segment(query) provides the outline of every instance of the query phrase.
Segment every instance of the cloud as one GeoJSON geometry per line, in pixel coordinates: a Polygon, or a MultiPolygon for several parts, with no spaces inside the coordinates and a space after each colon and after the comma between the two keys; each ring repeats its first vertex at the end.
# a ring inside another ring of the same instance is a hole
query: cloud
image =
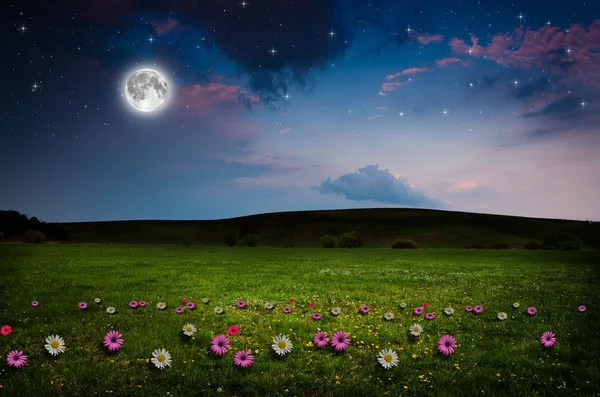
{"type": "Polygon", "coordinates": [[[179,22],[175,19],[169,18],[163,21],[154,20],[149,23],[154,27],[155,32],[158,36],[162,36],[170,32],[177,32],[183,29],[179,26],[179,22]]]}
{"type": "Polygon", "coordinates": [[[442,41],[444,36],[440,34],[433,34],[426,33],[422,34],[418,34],[415,38],[417,42],[423,45],[427,45],[433,43],[439,43],[442,41]]]}
{"type": "Polygon", "coordinates": [[[444,68],[444,67],[456,65],[457,66],[462,66],[466,67],[471,66],[468,62],[460,58],[454,57],[446,57],[448,58],[444,58],[435,60],[435,62],[438,68],[444,68]]]}
{"type": "Polygon", "coordinates": [[[284,134],[287,133],[288,133],[293,129],[289,127],[287,128],[280,129],[280,133],[284,134]]]}
{"type": "Polygon", "coordinates": [[[368,200],[381,203],[403,205],[401,206],[436,208],[441,208],[444,206],[442,202],[428,197],[407,183],[406,179],[399,177],[395,177],[388,169],[382,170],[378,169],[378,165],[367,165],[356,172],[343,175],[333,181],[330,177],[319,186],[312,188],[323,194],[331,194],[343,196],[348,200],[359,201],[363,201],[368,200]]]}
{"type": "Polygon", "coordinates": [[[395,90],[400,87],[408,84],[414,81],[414,79],[409,78],[408,80],[404,81],[387,82],[383,84],[380,92],[379,93],[380,96],[384,96],[387,95],[386,92],[390,92],[395,90]]]}
{"type": "Polygon", "coordinates": [[[406,69],[391,75],[386,76],[386,80],[388,80],[389,81],[401,76],[412,75],[419,74],[417,73],[431,72],[434,70],[433,69],[426,67],[422,67],[424,68],[412,68],[406,69]]]}

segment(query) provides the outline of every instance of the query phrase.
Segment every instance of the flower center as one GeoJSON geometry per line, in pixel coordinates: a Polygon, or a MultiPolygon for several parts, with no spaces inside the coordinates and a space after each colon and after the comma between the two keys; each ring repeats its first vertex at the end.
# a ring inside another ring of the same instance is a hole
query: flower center
{"type": "Polygon", "coordinates": [[[192,332],[192,328],[190,327],[188,327],[187,330],[188,332],[192,332]]]}
{"type": "Polygon", "coordinates": [[[393,359],[392,355],[388,354],[387,353],[384,357],[384,360],[389,363],[393,361],[393,359]]]}
{"type": "Polygon", "coordinates": [[[59,345],[59,342],[55,340],[56,341],[51,342],[51,347],[54,349],[58,349],[59,345]]]}
{"type": "Polygon", "coordinates": [[[278,346],[280,349],[284,349],[287,345],[285,341],[280,341],[278,342],[278,346]]]}
{"type": "Polygon", "coordinates": [[[116,338],[114,337],[112,337],[111,340],[112,343],[116,343],[116,338]]]}
{"type": "Polygon", "coordinates": [[[162,363],[166,361],[166,359],[165,355],[161,354],[159,354],[157,358],[158,361],[162,363]]]}

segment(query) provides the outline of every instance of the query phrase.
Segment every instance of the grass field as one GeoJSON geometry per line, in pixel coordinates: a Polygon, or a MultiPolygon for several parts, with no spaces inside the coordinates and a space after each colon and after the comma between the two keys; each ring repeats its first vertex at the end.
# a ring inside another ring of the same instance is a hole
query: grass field
{"type": "Polygon", "coordinates": [[[377,249],[337,250],[313,249],[168,247],[145,245],[30,245],[0,244],[0,325],[12,325],[12,334],[0,337],[0,395],[13,396],[79,396],[102,395],[130,396],[255,395],[292,396],[426,396],[598,395],[600,391],[599,358],[600,261],[597,251],[561,252],[551,251],[405,250],[377,249]],[[345,352],[334,352],[332,348],[319,349],[309,343],[319,328],[331,334],[338,329],[350,332],[352,343],[345,352]],[[212,335],[223,334],[232,323],[239,326],[240,333],[230,337],[231,349],[224,357],[217,357],[208,349],[212,335]],[[160,372],[148,361],[154,349],[165,347],[174,359],[170,367],[160,372]],[[109,354],[102,344],[103,335],[114,328],[123,334],[124,344],[119,352],[109,354]],[[271,348],[272,338],[280,333],[289,336],[294,344],[292,352],[279,358],[271,348]],[[64,338],[67,350],[54,358],[44,349],[45,338],[53,333],[64,338]],[[251,349],[257,360],[247,370],[232,366],[233,353],[241,349],[251,349]],[[378,351],[391,346],[399,355],[398,365],[386,371],[377,361],[378,351]],[[459,341],[455,353],[446,357],[436,351],[436,340],[447,333],[459,341]],[[6,355],[17,348],[29,356],[28,366],[18,369],[7,366],[6,355]],[[411,312],[425,301],[438,317],[430,321],[411,312]],[[546,349],[538,341],[544,330],[556,333],[557,344],[546,349]],[[185,297],[199,306],[180,315],[172,311],[185,297]],[[416,321],[425,329],[418,339],[408,336],[408,327],[416,321]],[[198,329],[193,339],[183,336],[182,326],[191,321],[198,329]],[[480,315],[464,312],[465,305],[481,304],[486,310],[480,315]],[[147,300],[148,307],[132,309],[127,306],[130,300],[147,300]],[[341,306],[342,314],[336,317],[329,313],[332,306],[341,306]],[[535,306],[539,312],[531,317],[525,313],[527,306],[535,306]],[[363,303],[372,307],[367,315],[357,313],[363,303]],[[381,317],[388,310],[396,315],[389,323],[381,317]],[[265,300],[277,304],[273,311],[263,309],[265,300]],[[165,300],[169,309],[160,312],[155,304],[165,300]],[[309,316],[319,310],[324,318],[315,322],[309,316]],[[249,304],[244,310],[234,305],[240,298],[249,304]],[[457,310],[452,317],[443,313],[447,305],[457,310]],[[501,310],[509,315],[505,322],[495,318],[501,310]],[[213,312],[214,306],[224,306],[225,313],[218,315],[213,312]],[[80,300],[91,305],[84,312],[78,308],[80,300]],[[104,309],[114,305],[118,311],[110,316],[104,309]],[[282,314],[281,307],[292,306],[292,314],[282,314]],[[41,303],[36,309],[30,305],[34,299],[41,303]],[[588,306],[582,314],[577,309],[581,304],[588,306]],[[399,302],[407,302],[406,309],[399,309],[399,302]],[[200,300],[206,296],[211,302],[205,305],[200,300]],[[92,300],[102,298],[101,306],[92,300]],[[511,306],[519,301],[519,310],[511,306]]]}

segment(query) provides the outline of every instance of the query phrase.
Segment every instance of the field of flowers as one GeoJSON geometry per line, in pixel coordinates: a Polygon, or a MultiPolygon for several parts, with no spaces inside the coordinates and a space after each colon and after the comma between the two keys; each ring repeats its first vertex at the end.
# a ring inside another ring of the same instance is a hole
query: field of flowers
{"type": "Polygon", "coordinates": [[[600,379],[597,369],[600,356],[600,326],[596,316],[600,305],[600,256],[594,251],[569,252],[454,250],[422,250],[360,249],[356,250],[170,247],[134,245],[25,245],[0,244],[0,394],[10,396],[79,396],[102,395],[132,396],[249,395],[290,396],[416,396],[599,395],[600,379]]]}

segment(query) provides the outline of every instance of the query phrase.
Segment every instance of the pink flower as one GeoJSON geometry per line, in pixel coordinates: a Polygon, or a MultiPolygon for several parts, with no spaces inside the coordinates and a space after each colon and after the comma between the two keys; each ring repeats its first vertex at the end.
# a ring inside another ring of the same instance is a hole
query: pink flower
{"type": "Polygon", "coordinates": [[[295,301],[295,299],[294,298],[290,298],[289,302],[290,300],[290,303],[294,303],[295,301]]]}
{"type": "Polygon", "coordinates": [[[34,307],[38,307],[39,306],[39,302],[37,300],[33,300],[35,301],[32,301],[31,305],[34,307]]]}
{"type": "Polygon", "coordinates": [[[9,352],[6,359],[7,364],[16,368],[20,368],[20,367],[25,365],[27,361],[28,356],[24,355],[23,351],[19,351],[15,350],[10,352],[9,352]]]}
{"type": "Polygon", "coordinates": [[[435,313],[427,313],[425,316],[426,319],[428,320],[432,320],[436,317],[435,313]]]}
{"type": "Polygon", "coordinates": [[[476,314],[479,314],[483,312],[484,310],[483,306],[479,305],[478,305],[474,307],[473,310],[476,314]]]}
{"type": "Polygon", "coordinates": [[[579,306],[578,310],[580,311],[578,312],[582,312],[586,311],[586,306],[582,305],[580,306],[579,306]]]}
{"type": "Polygon", "coordinates": [[[364,305],[360,307],[360,309],[361,313],[365,314],[370,312],[370,307],[366,305],[364,305]]]}
{"type": "Polygon", "coordinates": [[[239,300],[237,303],[237,307],[240,308],[242,308],[246,307],[246,302],[242,300],[239,300]]]}
{"type": "Polygon", "coordinates": [[[193,302],[187,302],[186,305],[187,308],[191,310],[195,309],[196,307],[195,303],[193,302]]]}
{"type": "Polygon", "coordinates": [[[556,343],[556,339],[555,334],[549,331],[543,333],[540,339],[541,344],[545,347],[547,348],[551,347],[556,343]]]}
{"type": "Polygon", "coordinates": [[[428,303],[423,303],[421,306],[424,308],[429,306],[428,303]]]}
{"type": "Polygon", "coordinates": [[[339,331],[335,333],[334,334],[331,340],[331,345],[338,351],[342,351],[346,350],[350,343],[349,335],[343,331],[339,331]]]}
{"type": "Polygon", "coordinates": [[[320,313],[313,313],[312,315],[312,319],[316,320],[320,320],[322,318],[322,314],[320,313]]]}
{"type": "Polygon", "coordinates": [[[181,301],[183,302],[181,303],[186,303],[187,301],[186,297],[185,299],[184,297],[181,301]]]}
{"type": "Polygon", "coordinates": [[[437,350],[441,352],[442,354],[447,355],[454,353],[454,348],[458,347],[457,346],[457,342],[455,338],[450,335],[443,335],[438,341],[438,343],[437,350]]]}
{"type": "Polygon", "coordinates": [[[139,306],[144,307],[147,305],[147,302],[143,301],[140,301],[139,304],[139,306]]]}
{"type": "Polygon", "coordinates": [[[129,302],[129,306],[132,308],[136,308],[138,306],[138,302],[134,300],[129,302]]]}
{"type": "Polygon", "coordinates": [[[310,304],[309,302],[309,307],[312,308],[316,305],[315,304],[311,302],[310,304]]]}
{"type": "Polygon", "coordinates": [[[234,358],[234,364],[237,366],[241,366],[243,369],[252,365],[254,360],[254,356],[251,355],[251,351],[249,350],[242,350],[235,353],[234,358]]]}
{"type": "Polygon", "coordinates": [[[0,328],[0,333],[4,336],[8,336],[12,331],[12,330],[11,326],[7,325],[5,325],[0,328]]]}
{"type": "Polygon", "coordinates": [[[78,307],[82,310],[83,310],[87,309],[88,306],[86,302],[80,302],[78,305],[78,307]]]}
{"type": "Polygon", "coordinates": [[[465,309],[465,311],[470,312],[472,312],[473,311],[473,307],[471,306],[466,306],[465,309]]]}
{"type": "Polygon", "coordinates": [[[108,332],[104,338],[104,346],[107,347],[111,351],[119,350],[122,346],[124,341],[125,340],[121,339],[123,335],[114,330],[109,332],[108,332]]]}
{"type": "Polygon", "coordinates": [[[423,308],[421,307],[415,307],[413,311],[415,315],[421,315],[423,312],[423,308]]]}
{"type": "Polygon", "coordinates": [[[229,335],[236,335],[239,331],[239,330],[238,326],[234,325],[231,325],[228,329],[227,331],[229,335]]]}
{"type": "Polygon", "coordinates": [[[313,339],[314,344],[318,347],[321,348],[326,347],[330,340],[328,337],[327,333],[322,331],[318,331],[320,332],[316,333],[313,339]]]}
{"type": "Polygon", "coordinates": [[[184,313],[184,308],[182,307],[177,307],[173,310],[178,314],[180,314],[184,313]]]}
{"type": "Polygon", "coordinates": [[[289,307],[284,307],[282,310],[283,313],[288,314],[292,312],[292,309],[289,307]]]}
{"type": "Polygon", "coordinates": [[[222,355],[225,354],[230,346],[229,341],[229,339],[223,335],[218,335],[211,339],[211,349],[214,353],[218,355],[222,355]]]}
{"type": "Polygon", "coordinates": [[[529,314],[531,316],[535,315],[537,311],[538,310],[534,307],[528,307],[527,310],[527,314],[529,314]]]}

